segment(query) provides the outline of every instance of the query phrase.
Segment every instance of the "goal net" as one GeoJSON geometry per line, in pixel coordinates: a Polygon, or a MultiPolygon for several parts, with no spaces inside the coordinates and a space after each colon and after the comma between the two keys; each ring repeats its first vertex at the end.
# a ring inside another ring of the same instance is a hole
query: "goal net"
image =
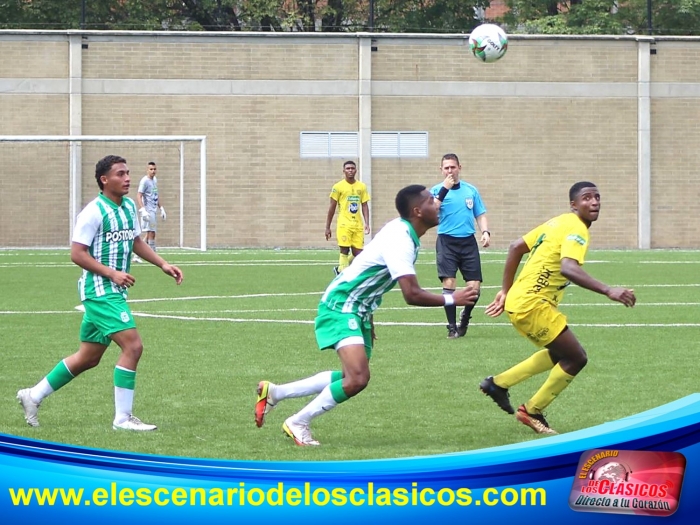
{"type": "Polygon", "coordinates": [[[100,192],[95,179],[95,165],[99,159],[112,154],[122,156],[127,160],[131,174],[131,186],[128,196],[135,200],[140,180],[146,173],[148,162],[156,162],[159,198],[167,213],[167,221],[158,220],[157,247],[178,247],[206,251],[206,136],[4,136],[0,137],[0,248],[35,248],[69,246],[77,213],[100,192]]]}

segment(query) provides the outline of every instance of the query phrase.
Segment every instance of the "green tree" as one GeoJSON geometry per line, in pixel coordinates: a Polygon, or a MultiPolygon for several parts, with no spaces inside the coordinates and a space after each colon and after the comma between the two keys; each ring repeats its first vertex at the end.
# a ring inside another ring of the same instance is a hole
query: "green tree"
{"type": "Polygon", "coordinates": [[[490,0],[376,0],[376,27],[380,30],[390,32],[432,32],[436,33],[453,32],[468,33],[481,22],[476,14],[482,13],[490,4],[490,0]]]}
{"type": "MultiPolygon", "coordinates": [[[[648,34],[648,21],[647,12],[648,0],[571,0],[560,2],[553,0],[507,0],[506,4],[511,9],[502,20],[511,32],[553,34],[648,34]]],[[[700,0],[651,0],[653,35],[700,35],[700,0]]]]}
{"type": "MultiPolygon", "coordinates": [[[[700,0],[651,0],[653,35],[700,35],[700,0]]],[[[620,12],[631,31],[641,34],[646,34],[648,29],[647,10],[647,0],[629,0],[626,4],[620,8],[620,12]]]]}

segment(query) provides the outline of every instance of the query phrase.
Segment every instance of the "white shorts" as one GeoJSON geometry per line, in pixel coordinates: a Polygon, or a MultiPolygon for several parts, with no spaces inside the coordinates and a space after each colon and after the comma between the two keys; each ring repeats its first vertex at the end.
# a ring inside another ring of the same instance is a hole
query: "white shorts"
{"type": "Polygon", "coordinates": [[[150,211],[148,218],[141,218],[141,230],[144,232],[157,232],[157,216],[156,211],[150,211]]]}

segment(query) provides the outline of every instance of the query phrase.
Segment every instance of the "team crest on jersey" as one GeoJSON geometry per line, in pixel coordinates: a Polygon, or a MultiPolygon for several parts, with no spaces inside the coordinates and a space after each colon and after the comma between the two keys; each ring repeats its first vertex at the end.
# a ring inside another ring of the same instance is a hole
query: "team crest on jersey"
{"type": "Polygon", "coordinates": [[[473,199],[466,199],[465,202],[468,209],[473,209],[473,199]]]}
{"type": "Polygon", "coordinates": [[[358,324],[356,320],[357,319],[351,318],[348,322],[348,327],[349,329],[354,331],[358,329],[358,324]]]}
{"type": "Polygon", "coordinates": [[[350,202],[348,209],[350,213],[355,214],[357,213],[359,208],[358,203],[354,202],[352,202],[351,204],[350,202]]]}
{"type": "Polygon", "coordinates": [[[121,315],[121,320],[125,323],[129,322],[130,319],[128,313],[126,312],[122,312],[121,315]]]}

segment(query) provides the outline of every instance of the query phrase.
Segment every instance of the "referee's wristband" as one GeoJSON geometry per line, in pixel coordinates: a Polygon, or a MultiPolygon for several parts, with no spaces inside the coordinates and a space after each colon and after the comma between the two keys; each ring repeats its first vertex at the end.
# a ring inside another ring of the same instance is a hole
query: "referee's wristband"
{"type": "Polygon", "coordinates": [[[442,201],[440,202],[444,201],[444,200],[447,195],[449,191],[449,189],[443,186],[440,190],[437,196],[436,195],[437,200],[442,201]]]}
{"type": "Polygon", "coordinates": [[[452,294],[445,294],[443,295],[444,299],[444,305],[446,306],[450,306],[454,305],[454,298],[452,294]]]}
{"type": "Polygon", "coordinates": [[[484,234],[484,233],[489,235],[489,237],[491,236],[491,232],[489,230],[486,230],[482,231],[482,234],[484,234]]]}

